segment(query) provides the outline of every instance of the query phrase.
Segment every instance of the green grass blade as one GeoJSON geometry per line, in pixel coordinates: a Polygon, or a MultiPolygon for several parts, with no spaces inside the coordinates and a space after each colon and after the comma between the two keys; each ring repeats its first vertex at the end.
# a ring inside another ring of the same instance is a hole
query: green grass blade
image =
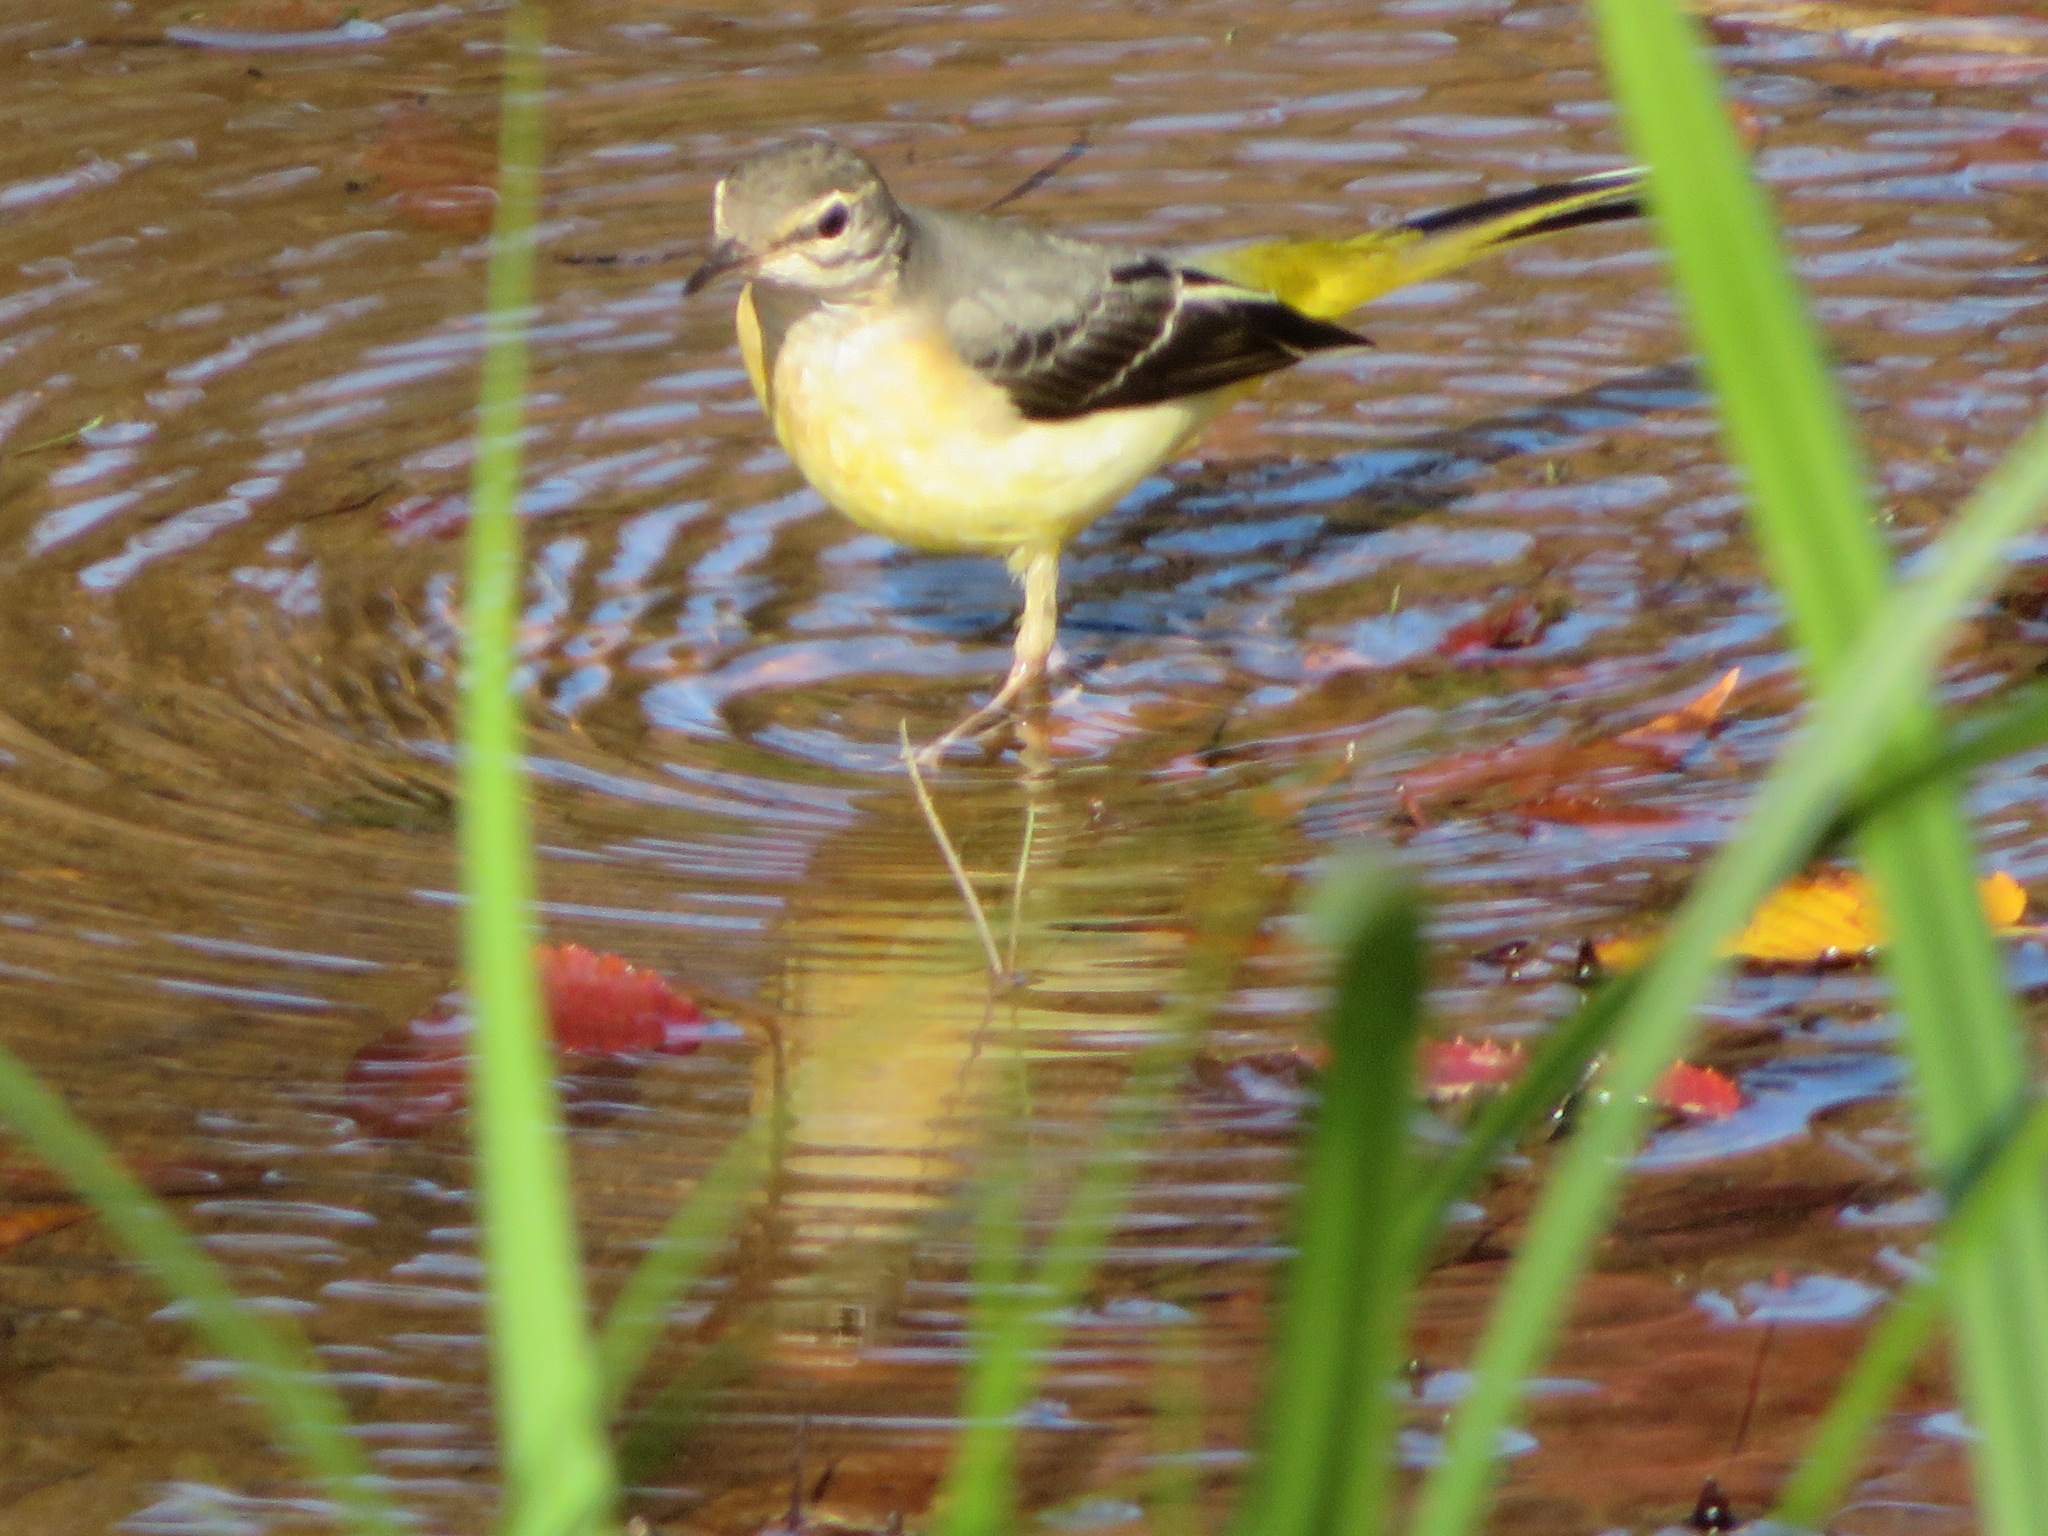
{"type": "Polygon", "coordinates": [[[1147,1536],[1204,1536],[1202,1497],[1205,1408],[1203,1335],[1198,1320],[1163,1325],[1157,1332],[1152,1361],[1151,1403],[1153,1426],[1148,1445],[1150,1471],[1143,1494],[1147,1536]]]}
{"type": "Polygon", "coordinates": [[[1236,1528],[1241,1536],[1378,1536],[1391,1504],[1395,1410],[1390,1384],[1409,1314],[1408,1255],[1389,1238],[1410,1198],[1408,1142],[1414,1110],[1414,1064],[1425,979],[1419,896],[1407,879],[1377,855],[1358,858],[1332,875],[1316,903],[1319,926],[1339,957],[1337,984],[1327,1028],[1332,1051],[1310,1137],[1295,1218],[1297,1255],[1289,1271],[1267,1389],[1256,1476],[1236,1528]]]}
{"type": "MultiPolygon", "coordinates": [[[[1142,1152],[1181,1081],[1205,1025],[1234,978],[1244,950],[1265,915],[1274,885],[1258,861],[1247,859],[1241,872],[1213,884],[1218,905],[1197,936],[1182,992],[1134,1063],[1035,1267],[1012,1291],[1014,1305],[995,1304],[981,1314],[983,1326],[962,1398],[965,1423],[938,1499],[937,1536],[1007,1536],[1014,1526],[1014,1477],[1020,1412],[1030,1400],[1042,1371],[1042,1356],[1059,1334],[1058,1314],[1081,1299],[1142,1162],[1142,1152]]],[[[988,1233],[977,1262],[1002,1263],[1003,1228],[999,1218],[988,1233]]]]}
{"type": "Polygon", "coordinates": [[[1812,1437],[1800,1466],[1781,1494],[1770,1523],[1788,1527],[1816,1527],[1835,1509],[1849,1486],[1869,1436],[1905,1382],[1939,1324],[1944,1290],[1962,1256],[1979,1251],[1996,1231],[2000,1217],[2016,1197],[2025,1199],[2048,1159],[2048,1104],[2038,1104],[1950,1198],[1952,1213],[1935,1237],[1936,1253],[1932,1268],[1899,1293],[1870,1335],[1849,1377],[1840,1387],[1812,1437]]]}
{"type": "Polygon", "coordinates": [[[730,1145],[674,1214],[613,1303],[597,1340],[598,1367],[607,1414],[616,1414],[669,1321],[672,1303],[700,1276],[706,1263],[717,1253],[765,1177],[769,1121],[757,1117],[730,1145]]]}
{"type": "MultiPolygon", "coordinates": [[[[1652,196],[1733,451],[1752,481],[1754,527],[1781,589],[1811,677],[1822,683],[1838,675],[1852,640],[1877,618],[1889,580],[1856,440],[1760,192],[1751,180],[1694,30],[1670,0],[1600,0],[1596,9],[1623,112],[1652,171],[1652,196]]],[[[1953,789],[1945,783],[1923,788],[1872,822],[1861,846],[1893,935],[1885,960],[1903,1015],[1920,1116],[1923,1157],[1938,1170],[1975,1142],[2031,1076],[2026,1042],[1977,893],[1972,841],[1953,789]]],[[[2048,1530],[2048,1190],[2008,1211],[2000,1243],[1960,1267],[1954,1288],[1962,1394],[1983,1437],[1973,1458],[1986,1528],[2010,1536],[2048,1530]]],[[[1909,757],[1930,751],[1940,738],[1929,694],[1923,692],[1895,727],[1892,752],[1909,757]]]]}
{"type": "Polygon", "coordinates": [[[1698,1005],[1723,966],[1721,947],[1761,900],[1788,874],[1881,752],[1888,733],[1923,689],[1959,614],[1986,590],[2008,559],[2011,540],[2038,520],[2048,495],[2048,424],[2038,427],[1971,501],[1904,591],[1892,601],[1761,787],[1744,825],[1715,859],[1675,918],[1669,934],[1636,983],[1638,990],[1602,1081],[1610,1092],[1592,1104],[1537,1205],[1518,1258],[1477,1353],[1474,1384],[1452,1419],[1444,1460],[1425,1483],[1413,1528],[1417,1536],[1456,1536],[1475,1527],[1491,1486],[1494,1448],[1515,1409],[1522,1380],[1536,1368],[1648,1118],[1644,1102],[1662,1071],[1686,1050],[1698,1005]]]}
{"type": "Polygon", "coordinates": [[[472,1064],[472,1111],[506,1531],[550,1536],[610,1529],[616,1489],[587,1314],[548,1031],[533,956],[532,901],[535,886],[516,674],[515,634],[524,575],[517,516],[540,155],[542,16],[537,6],[521,5],[509,18],[500,144],[500,196],[490,258],[488,329],[469,536],[462,736],[463,931],[469,994],[479,1020],[472,1064]]]}
{"type": "Polygon", "coordinates": [[[1776,237],[1774,220],[1721,101],[1718,78],[1696,43],[1696,30],[1671,0],[1592,0],[1612,83],[1634,146],[1649,166],[1652,204],[1732,452],[1747,473],[1754,499],[1753,524],[1802,645],[1833,671],[1881,601],[1890,579],[1883,550],[1875,537],[1856,434],[1824,362],[1825,351],[1776,237]]]}
{"type": "MultiPolygon", "coordinates": [[[[1944,1175],[2022,1091],[2031,1075],[2026,1042],[1976,890],[1976,872],[1963,818],[1951,790],[1921,790],[1899,811],[1889,812],[1863,835],[1864,858],[1875,876],[1894,935],[1886,957],[1905,1019],[1919,1102],[1923,1160],[1944,1175]]],[[[1981,1518],[1993,1536],[2034,1536],[2048,1527],[2048,1193],[2038,1184],[2000,1209],[1996,1242],[1966,1254],[1955,1266],[1950,1289],[1962,1401],[1981,1438],[1971,1447],[1981,1518]]]]}
{"type": "Polygon", "coordinates": [[[1923,1279],[1906,1287],[1882,1315],[1847,1378],[1842,1382],[1811,1439],[1805,1458],[1763,1526],[1793,1529],[1814,1528],[1838,1505],[1854,1474],[1865,1444],[1939,1327],[1945,1299],[1941,1284],[1923,1279]]]}
{"type": "Polygon", "coordinates": [[[621,1480],[628,1486],[651,1481],[673,1470],[670,1461],[676,1449],[703,1421],[711,1395],[755,1364],[765,1347],[771,1332],[765,1322],[745,1323],[697,1352],[666,1382],[652,1400],[634,1414],[625,1429],[618,1452],[621,1480]]]}
{"type": "Polygon", "coordinates": [[[295,1323],[254,1313],[237,1297],[222,1270],[178,1224],[174,1216],[121,1165],[104,1143],[12,1054],[0,1049],[0,1115],[39,1157],[60,1173],[161,1286],[190,1309],[191,1326],[243,1370],[240,1382],[266,1411],[280,1439],[322,1483],[348,1528],[367,1536],[397,1536],[405,1529],[386,1502],[351,1432],[344,1407],[295,1323]]]}
{"type": "Polygon", "coordinates": [[[1849,839],[1871,818],[1937,781],[1963,778],[1980,767],[2048,745],[2048,681],[2033,681],[2016,686],[2009,698],[1958,717],[1937,747],[1898,756],[1882,765],[1828,829],[1813,852],[1819,858],[1849,839]]]}
{"type": "MultiPolygon", "coordinates": [[[[1857,685],[1825,695],[1815,727],[1767,786],[1745,836],[1716,862],[1648,976],[1614,1057],[1608,1101],[1597,1106],[1542,1202],[1481,1352],[1475,1387],[1454,1424],[1447,1459],[1425,1489],[1418,1524],[1426,1536],[1448,1536],[1475,1523],[1491,1485],[1494,1447],[1611,1203],[1624,1160],[1641,1136],[1644,1116],[1637,1098],[1688,1038],[1690,1010],[1716,969],[1715,949],[1788,850],[1823,830],[1810,820],[1843,785],[1842,763],[1819,762],[1816,744],[1837,739],[1861,772],[1881,743],[1925,740],[1928,650],[1873,697],[1863,685],[1863,662],[1904,653],[1883,631],[1857,642],[1877,621],[1886,586],[1883,550],[1873,533],[1852,433],[1823,367],[1819,348],[1690,28],[1669,0],[1597,0],[1596,7],[1623,109],[1652,168],[1652,191],[1733,447],[1753,481],[1758,529],[1818,677],[1856,676],[1857,685]],[[1861,721],[1843,717],[1844,702],[1862,695],[1877,711],[1861,721]]],[[[1892,812],[1867,841],[1896,926],[1892,967],[1915,1039],[1929,1121],[1953,1129],[2009,1100],[2017,1055],[1952,796],[1934,789],[1892,812]],[[1967,1007],[1971,1077],[1943,1073],[1926,1006],[1940,987],[1967,1007]]],[[[2048,463],[2038,434],[1949,548],[1940,581],[1921,583],[1922,598],[1950,582],[1955,604],[1975,596],[1975,580],[1953,580],[1979,561],[1977,578],[1997,564],[1997,542],[2034,515],[2032,476],[2048,463]]],[[[1980,1399],[2006,1424],[2010,1445],[1985,1465],[2010,1468],[2028,1453],[2030,1406],[2019,1372],[1978,1355],[1980,1399]]],[[[2010,1233],[2019,1323],[2031,1350],[2033,1284],[2045,1226],[2027,1215],[2010,1233]]],[[[1986,1504],[2021,1522],[2031,1498],[2016,1480],[1984,1478],[1986,1504]]],[[[1902,604],[1881,616],[1936,623],[1955,608],[1902,604]]],[[[1968,1297],[1962,1316],[1989,1318],[1989,1291],[1968,1297]]]]}

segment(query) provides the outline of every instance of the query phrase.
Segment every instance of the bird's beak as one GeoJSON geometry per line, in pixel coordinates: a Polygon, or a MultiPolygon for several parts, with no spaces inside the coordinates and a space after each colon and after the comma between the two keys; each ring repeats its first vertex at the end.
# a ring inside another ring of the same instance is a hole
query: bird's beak
{"type": "Polygon", "coordinates": [[[750,265],[753,257],[737,239],[726,239],[716,243],[707,254],[705,260],[687,280],[685,286],[685,296],[694,296],[724,274],[750,265]]]}

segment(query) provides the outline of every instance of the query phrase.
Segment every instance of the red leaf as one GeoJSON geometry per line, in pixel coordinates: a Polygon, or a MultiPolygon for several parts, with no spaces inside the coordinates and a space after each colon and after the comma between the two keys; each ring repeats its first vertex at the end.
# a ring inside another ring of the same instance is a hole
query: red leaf
{"type": "Polygon", "coordinates": [[[1424,1093],[1433,1098],[1457,1098],[1484,1089],[1501,1087],[1511,1083],[1523,1068],[1525,1053],[1520,1044],[1490,1040],[1468,1041],[1461,1035],[1446,1041],[1427,1041],[1422,1048],[1419,1065],[1424,1093]]]}
{"type": "Polygon", "coordinates": [[[648,1052],[687,1054],[699,1047],[705,1016],[693,1000],[673,988],[658,972],[635,966],[618,956],[572,944],[541,947],[537,956],[556,1042],[563,1051],[602,1055],[648,1052]]]}
{"type": "Polygon", "coordinates": [[[1535,602],[1524,596],[1514,596],[1496,603],[1479,616],[1449,630],[1435,649],[1440,656],[1456,657],[1483,651],[1514,651],[1534,645],[1549,627],[1549,620],[1535,602]]]}
{"type": "MultiPolygon", "coordinates": [[[[539,947],[536,957],[555,1042],[580,1074],[612,1079],[631,1071],[631,1058],[648,1053],[687,1055],[701,1044],[705,1015],[691,998],[671,986],[660,974],[613,955],[571,944],[539,947]]],[[[453,1118],[466,1107],[469,1042],[473,1022],[461,997],[451,994],[426,1015],[376,1039],[357,1053],[345,1076],[344,1098],[350,1114],[370,1129],[389,1135],[418,1135],[453,1118]]]]}
{"type": "Polygon", "coordinates": [[[1666,1070],[1652,1096],[1654,1103],[1689,1117],[1701,1119],[1724,1119],[1743,1108],[1744,1100],[1739,1087],[1725,1074],[1709,1067],[1694,1065],[1680,1061],[1666,1070]]]}
{"type": "MultiPolygon", "coordinates": [[[[1470,1041],[1459,1035],[1447,1041],[1425,1042],[1419,1064],[1424,1094],[1436,1100],[1457,1099],[1479,1091],[1501,1088],[1513,1082],[1525,1065],[1526,1053],[1520,1043],[1485,1040],[1470,1041]]],[[[1714,1069],[1679,1062],[1665,1072],[1651,1097],[1656,1104],[1692,1118],[1722,1119],[1738,1111],[1745,1103],[1739,1087],[1726,1075],[1714,1069]]]]}

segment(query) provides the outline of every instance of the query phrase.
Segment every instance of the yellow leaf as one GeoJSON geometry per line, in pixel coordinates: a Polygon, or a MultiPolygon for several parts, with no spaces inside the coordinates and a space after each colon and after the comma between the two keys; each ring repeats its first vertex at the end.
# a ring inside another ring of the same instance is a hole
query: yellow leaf
{"type": "Polygon", "coordinates": [[[1592,945],[1594,958],[1602,969],[1610,973],[1624,973],[1640,968],[1655,949],[1659,936],[1653,935],[1626,936],[1596,941],[1592,945]]]}
{"type": "Polygon", "coordinates": [[[2026,893],[2010,875],[1998,871],[1982,882],[1980,889],[1987,918],[1995,930],[2008,931],[2018,927],[2026,912],[2028,901],[2026,893]]]}
{"type": "MultiPolygon", "coordinates": [[[[1885,942],[1884,919],[1868,881],[1857,871],[1829,870],[1795,878],[1772,893],[1724,951],[1728,956],[1754,964],[1791,966],[1839,964],[1867,959],[1885,942]]],[[[2025,892],[2009,874],[1999,871],[1979,884],[1986,918],[1997,932],[2010,932],[2020,924],[2029,903],[2025,892]]],[[[1634,970],[1646,960],[1661,936],[1650,935],[1603,940],[1593,946],[1595,958],[1609,972],[1634,970]]]]}
{"type": "Polygon", "coordinates": [[[1769,895],[1747,925],[1730,941],[1726,953],[1754,963],[1789,965],[1843,962],[1868,957],[1883,941],[1882,921],[1866,878],[1854,871],[1827,871],[1794,879],[1769,895]]]}

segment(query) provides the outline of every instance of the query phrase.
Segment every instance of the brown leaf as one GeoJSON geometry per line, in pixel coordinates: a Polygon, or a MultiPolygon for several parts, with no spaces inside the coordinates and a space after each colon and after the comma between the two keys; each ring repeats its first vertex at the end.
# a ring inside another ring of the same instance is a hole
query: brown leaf
{"type": "Polygon", "coordinates": [[[1678,709],[1619,735],[1599,740],[1509,747],[1445,758],[1411,773],[1401,786],[1404,809],[1417,821],[1432,801],[1468,797],[1484,789],[1511,788],[1522,803],[1539,803],[1551,798],[1594,794],[1600,779],[1620,772],[1673,771],[1718,728],[1722,713],[1740,678],[1740,669],[1732,669],[1707,690],[1678,709]]]}
{"type": "Polygon", "coordinates": [[[360,157],[361,170],[391,196],[392,206],[414,223],[456,234],[475,235],[488,231],[495,207],[496,153],[491,143],[428,107],[404,103],[389,110],[376,140],[360,157]]]}
{"type": "Polygon", "coordinates": [[[1579,795],[1560,792],[1518,805],[1515,809],[1530,820],[1578,826],[1596,830],[1674,825],[1686,819],[1680,814],[1666,809],[1615,802],[1593,794],[1579,795]]]}

